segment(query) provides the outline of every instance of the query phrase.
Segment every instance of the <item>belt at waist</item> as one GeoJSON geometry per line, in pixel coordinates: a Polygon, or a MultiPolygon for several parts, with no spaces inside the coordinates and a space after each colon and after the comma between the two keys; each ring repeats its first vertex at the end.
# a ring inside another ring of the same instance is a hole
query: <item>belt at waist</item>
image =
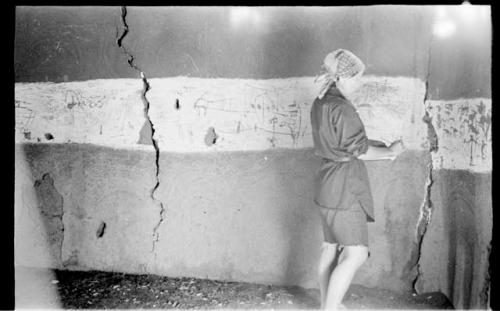
{"type": "Polygon", "coordinates": [[[324,160],[336,162],[348,162],[352,160],[354,158],[352,157],[344,157],[342,158],[338,158],[334,159],[328,158],[323,158],[324,160]]]}

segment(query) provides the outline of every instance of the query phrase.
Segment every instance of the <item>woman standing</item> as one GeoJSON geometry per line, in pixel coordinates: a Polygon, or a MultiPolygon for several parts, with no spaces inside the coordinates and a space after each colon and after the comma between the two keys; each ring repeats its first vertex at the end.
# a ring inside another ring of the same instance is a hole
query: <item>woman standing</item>
{"type": "Polygon", "coordinates": [[[314,200],[318,207],[321,216],[324,238],[318,269],[322,308],[334,310],[344,307],[341,302],[356,272],[369,256],[367,222],[374,222],[373,201],[364,160],[394,159],[403,149],[402,141],[396,141],[389,147],[372,145],[366,135],[364,126],[349,98],[360,87],[360,78],[366,68],[361,60],[351,52],[343,49],[338,49],[327,55],[324,61],[321,77],[324,82],[319,94],[312,105],[311,118],[315,155],[322,157],[322,163],[315,179],[315,187],[314,200]],[[337,265],[333,264],[337,258],[337,265]]]}

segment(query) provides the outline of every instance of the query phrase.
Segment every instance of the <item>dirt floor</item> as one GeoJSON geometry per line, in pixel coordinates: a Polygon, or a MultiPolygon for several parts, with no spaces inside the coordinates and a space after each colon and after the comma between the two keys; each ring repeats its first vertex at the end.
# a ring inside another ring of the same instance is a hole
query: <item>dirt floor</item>
{"type": "MultiPolygon", "coordinates": [[[[208,280],[204,279],[163,277],[154,275],[137,275],[96,271],[73,271],[45,270],[29,268],[16,268],[16,309],[23,308],[103,309],[274,309],[319,309],[319,291],[315,289],[305,289],[294,286],[277,286],[208,280]],[[52,288],[59,298],[40,298],[52,288]]],[[[350,309],[453,309],[447,298],[440,293],[432,293],[417,295],[409,293],[403,294],[381,289],[368,288],[358,285],[351,285],[343,303],[350,309]]]]}

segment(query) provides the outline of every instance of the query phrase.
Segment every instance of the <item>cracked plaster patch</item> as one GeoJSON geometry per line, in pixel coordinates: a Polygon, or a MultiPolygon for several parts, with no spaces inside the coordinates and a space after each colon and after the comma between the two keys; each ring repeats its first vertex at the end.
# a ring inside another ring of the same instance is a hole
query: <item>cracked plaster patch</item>
{"type": "Polygon", "coordinates": [[[64,227],[63,218],[64,214],[63,199],[62,195],[57,190],[54,185],[54,181],[49,173],[45,173],[40,180],[35,181],[34,187],[36,191],[40,212],[47,234],[47,240],[51,246],[57,244],[58,248],[60,262],[62,262],[62,249],[64,238],[64,227]]]}

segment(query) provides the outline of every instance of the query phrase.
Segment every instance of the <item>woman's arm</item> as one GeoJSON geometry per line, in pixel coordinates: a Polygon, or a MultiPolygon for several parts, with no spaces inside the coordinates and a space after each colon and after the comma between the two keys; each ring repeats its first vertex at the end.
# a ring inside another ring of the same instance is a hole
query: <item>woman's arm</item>
{"type": "Polygon", "coordinates": [[[404,149],[403,145],[401,140],[399,140],[394,142],[388,147],[378,145],[376,146],[370,144],[366,153],[362,154],[358,156],[359,159],[367,161],[372,160],[380,160],[387,159],[394,160],[404,149]]]}

